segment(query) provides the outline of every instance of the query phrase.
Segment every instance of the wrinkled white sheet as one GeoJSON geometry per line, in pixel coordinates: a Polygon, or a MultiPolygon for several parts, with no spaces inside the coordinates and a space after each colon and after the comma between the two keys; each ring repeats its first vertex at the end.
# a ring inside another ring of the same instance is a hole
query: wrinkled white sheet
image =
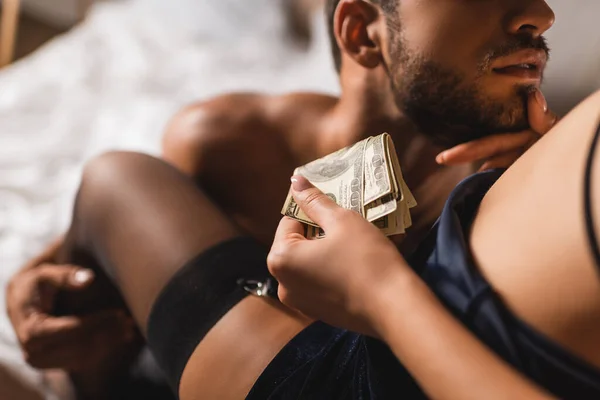
{"type": "MultiPolygon", "coordinates": [[[[316,21],[318,41],[307,51],[289,44],[280,0],[210,0],[133,0],[126,3],[98,4],[84,24],[50,43],[33,55],[0,73],[0,288],[20,265],[68,226],[70,210],[84,160],[108,149],[131,149],[157,154],[161,134],[170,117],[185,104],[229,91],[252,90],[276,93],[294,90],[315,90],[335,93],[338,89],[337,78],[331,64],[326,34],[320,20],[316,21]]],[[[11,365],[27,380],[40,387],[44,385],[42,377],[24,366],[12,330],[4,313],[4,292],[0,290],[0,363],[11,365]]]]}

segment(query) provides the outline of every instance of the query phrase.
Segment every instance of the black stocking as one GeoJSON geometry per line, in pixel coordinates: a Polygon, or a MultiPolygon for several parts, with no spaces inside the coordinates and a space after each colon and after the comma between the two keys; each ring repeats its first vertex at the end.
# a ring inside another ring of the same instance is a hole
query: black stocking
{"type": "MultiPolygon", "coordinates": [[[[238,236],[237,230],[192,181],[164,162],[149,156],[133,153],[108,153],[89,162],[84,171],[74,210],[73,221],[60,256],[62,262],[75,264],[93,269],[97,277],[91,289],[84,294],[70,294],[60,299],[58,313],[79,314],[105,308],[124,307],[130,311],[141,331],[145,334],[150,310],[161,290],[171,278],[188,260],[219,243],[238,236]]],[[[87,387],[86,393],[94,393],[107,387],[110,381],[114,387],[116,381],[87,376],[72,377],[76,386],[87,387]]],[[[113,374],[120,373],[111,366],[91,375],[102,376],[107,368],[113,374]]],[[[89,398],[117,398],[111,393],[89,398]]],[[[134,354],[122,356],[132,361],[134,354]]],[[[144,398],[160,398],[157,390],[154,396],[144,398]]],[[[119,360],[120,365],[127,365],[127,361],[119,360]]],[[[118,398],[128,397],[120,393],[118,398]]]]}

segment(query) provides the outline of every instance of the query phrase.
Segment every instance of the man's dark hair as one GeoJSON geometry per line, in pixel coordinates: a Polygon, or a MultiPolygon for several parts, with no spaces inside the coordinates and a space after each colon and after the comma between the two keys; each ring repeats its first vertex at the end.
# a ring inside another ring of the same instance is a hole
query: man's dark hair
{"type": "MultiPolygon", "coordinates": [[[[327,0],[325,8],[332,52],[336,69],[339,73],[341,66],[341,51],[336,40],[334,30],[334,15],[340,0],[327,0]]],[[[379,6],[386,14],[391,15],[395,12],[399,0],[370,0],[370,2],[379,6]]]]}

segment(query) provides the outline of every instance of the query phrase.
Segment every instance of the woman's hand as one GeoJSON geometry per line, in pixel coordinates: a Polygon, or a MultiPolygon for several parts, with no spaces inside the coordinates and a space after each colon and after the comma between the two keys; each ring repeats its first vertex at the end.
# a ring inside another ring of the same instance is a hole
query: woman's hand
{"type": "Polygon", "coordinates": [[[439,164],[448,165],[455,165],[478,162],[483,163],[479,171],[495,168],[506,168],[510,166],[557,123],[558,117],[548,109],[547,101],[541,91],[538,89],[528,95],[528,114],[530,129],[516,133],[505,133],[492,135],[476,140],[458,145],[439,154],[435,159],[439,164]]]}
{"type": "Polygon", "coordinates": [[[550,399],[548,395],[501,360],[449,314],[425,284],[411,271],[394,246],[377,229],[358,214],[341,208],[302,177],[294,177],[292,194],[298,204],[308,216],[325,230],[326,238],[310,241],[304,238],[302,224],[288,218],[281,220],[268,261],[269,269],[279,282],[279,296],[283,303],[312,317],[330,324],[377,337],[386,342],[400,361],[411,373],[429,397],[440,399],[550,399]]]}
{"type": "Polygon", "coordinates": [[[355,212],[341,208],[304,178],[292,177],[292,193],[297,203],[307,215],[324,229],[327,238],[316,240],[307,240],[303,234],[303,224],[286,217],[281,220],[268,260],[269,270],[279,282],[279,297],[283,303],[311,317],[333,325],[377,336],[369,309],[373,291],[377,290],[400,274],[408,272],[404,260],[394,245],[377,228],[355,212]]]}

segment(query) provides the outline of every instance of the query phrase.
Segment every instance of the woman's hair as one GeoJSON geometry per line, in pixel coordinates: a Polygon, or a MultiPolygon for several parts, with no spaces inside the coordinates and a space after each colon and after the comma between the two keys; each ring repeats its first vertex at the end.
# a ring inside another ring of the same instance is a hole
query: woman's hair
{"type": "MultiPolygon", "coordinates": [[[[327,0],[326,3],[325,8],[332,52],[336,69],[339,73],[341,66],[341,51],[337,44],[334,31],[334,15],[340,0],[327,0]]],[[[368,1],[381,7],[384,13],[391,16],[395,12],[399,0],[368,0],[368,1]]]]}

